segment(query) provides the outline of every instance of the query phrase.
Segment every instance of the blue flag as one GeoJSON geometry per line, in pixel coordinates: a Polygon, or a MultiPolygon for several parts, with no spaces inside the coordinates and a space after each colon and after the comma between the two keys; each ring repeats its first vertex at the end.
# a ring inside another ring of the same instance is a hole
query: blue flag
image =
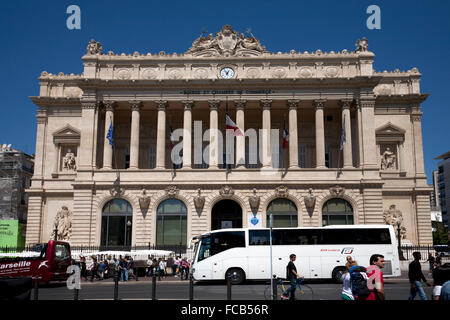
{"type": "Polygon", "coordinates": [[[113,147],[113,126],[111,121],[110,125],[106,138],[108,139],[111,146],[113,147]]]}
{"type": "Polygon", "coordinates": [[[343,147],[346,140],[345,123],[345,116],[344,116],[342,128],[342,133],[341,137],[340,150],[343,150],[343,147]]]}

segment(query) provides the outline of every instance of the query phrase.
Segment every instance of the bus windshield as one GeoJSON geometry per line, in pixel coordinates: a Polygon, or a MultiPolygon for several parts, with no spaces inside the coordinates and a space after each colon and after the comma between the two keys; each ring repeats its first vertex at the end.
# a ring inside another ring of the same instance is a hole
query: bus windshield
{"type": "Polygon", "coordinates": [[[219,232],[213,233],[205,237],[202,237],[197,262],[219,253],[233,248],[241,247],[245,247],[245,231],[225,231],[223,232],[219,232]]]}

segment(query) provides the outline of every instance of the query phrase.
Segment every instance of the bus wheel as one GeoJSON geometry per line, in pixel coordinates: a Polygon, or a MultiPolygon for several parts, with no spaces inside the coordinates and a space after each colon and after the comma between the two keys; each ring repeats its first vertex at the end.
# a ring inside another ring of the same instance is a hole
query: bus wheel
{"type": "Polygon", "coordinates": [[[231,284],[234,285],[241,284],[245,279],[245,274],[243,270],[241,269],[228,269],[225,276],[225,280],[227,280],[229,276],[230,278],[231,276],[231,284]]]}
{"type": "Polygon", "coordinates": [[[337,283],[342,283],[342,276],[346,269],[345,267],[337,267],[333,270],[332,275],[332,280],[333,280],[337,283]]]}

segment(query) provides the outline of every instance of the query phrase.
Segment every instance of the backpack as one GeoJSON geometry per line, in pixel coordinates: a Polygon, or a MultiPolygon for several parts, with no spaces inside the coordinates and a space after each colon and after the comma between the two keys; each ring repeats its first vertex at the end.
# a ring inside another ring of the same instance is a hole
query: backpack
{"type": "Polygon", "coordinates": [[[351,268],[350,272],[352,287],[352,293],[356,296],[361,297],[365,297],[369,296],[370,293],[367,285],[367,281],[368,277],[367,278],[366,268],[360,266],[356,266],[351,268]]]}

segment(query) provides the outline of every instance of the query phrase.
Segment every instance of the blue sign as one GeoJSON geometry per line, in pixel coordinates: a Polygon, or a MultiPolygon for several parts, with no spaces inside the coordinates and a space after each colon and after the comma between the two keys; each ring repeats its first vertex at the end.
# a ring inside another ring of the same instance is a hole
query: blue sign
{"type": "Polygon", "coordinates": [[[258,224],[259,220],[258,218],[254,217],[249,221],[252,223],[252,224],[256,226],[258,224]]]}

